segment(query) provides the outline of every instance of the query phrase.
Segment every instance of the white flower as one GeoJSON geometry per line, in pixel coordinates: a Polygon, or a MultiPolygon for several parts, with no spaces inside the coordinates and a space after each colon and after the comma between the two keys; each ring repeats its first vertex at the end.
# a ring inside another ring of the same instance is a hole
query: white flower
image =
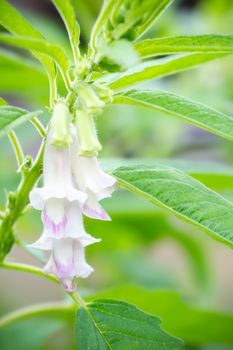
{"type": "Polygon", "coordinates": [[[116,185],[116,180],[111,176],[105,173],[101,168],[99,164],[96,156],[88,157],[84,157],[79,155],[79,148],[78,141],[74,133],[73,134],[74,141],[71,148],[72,154],[72,169],[74,181],[77,188],[81,191],[86,193],[88,197],[84,204],[83,209],[84,214],[92,218],[103,220],[110,220],[110,218],[106,212],[99,203],[99,201],[105,198],[110,197],[115,189],[116,185]]]}
{"type": "Polygon", "coordinates": [[[84,246],[77,240],[70,238],[63,238],[65,239],[54,240],[52,253],[48,262],[44,269],[45,273],[50,273],[56,276],[60,280],[67,291],[71,292],[75,290],[76,288],[75,278],[78,277],[86,278],[93,272],[93,268],[86,263],[85,256],[84,246]]]}
{"type": "MultiPolygon", "coordinates": [[[[98,202],[106,197],[110,197],[116,186],[116,180],[102,170],[97,160],[92,151],[98,148],[97,136],[94,127],[90,123],[86,134],[81,133],[84,137],[83,141],[86,148],[91,151],[91,157],[88,158],[80,155],[80,148],[73,126],[69,125],[70,119],[69,111],[66,105],[61,101],[55,108],[51,123],[51,127],[46,142],[44,154],[43,171],[43,179],[44,183],[43,187],[33,189],[30,194],[30,200],[31,204],[34,208],[42,211],[42,221],[44,225],[43,233],[37,242],[31,245],[32,247],[44,250],[50,251],[50,258],[44,269],[45,273],[50,273],[56,276],[62,283],[67,291],[74,291],[76,287],[75,279],[78,277],[87,278],[94,269],[85,261],[85,247],[99,241],[99,240],[86,233],[83,224],[82,213],[90,217],[105,220],[110,220],[109,216],[98,202]],[[91,147],[88,146],[90,141],[91,147]]],[[[95,96],[90,95],[92,101],[95,96]]],[[[88,107],[91,107],[90,102],[88,107]]]]}
{"type": "Polygon", "coordinates": [[[71,165],[70,148],[58,148],[50,144],[51,134],[49,133],[44,152],[44,163],[43,172],[44,186],[41,188],[36,188],[31,191],[30,196],[30,200],[31,204],[35,209],[42,210],[42,220],[47,230],[51,232],[56,236],[60,236],[65,229],[68,223],[67,212],[67,208],[70,202],[74,202],[81,206],[85,203],[87,196],[85,193],[77,190],[74,186],[71,174],[71,165]]]}

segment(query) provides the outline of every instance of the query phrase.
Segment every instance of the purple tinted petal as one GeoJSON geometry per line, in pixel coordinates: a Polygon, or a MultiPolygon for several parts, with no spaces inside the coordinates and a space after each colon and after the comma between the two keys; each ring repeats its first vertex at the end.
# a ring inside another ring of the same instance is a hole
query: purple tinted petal
{"type": "Polygon", "coordinates": [[[56,237],[60,237],[66,228],[68,220],[66,215],[64,215],[61,221],[57,223],[54,222],[49,216],[46,212],[45,209],[42,214],[42,219],[43,223],[47,229],[48,230],[56,237]]]}
{"type": "Polygon", "coordinates": [[[85,204],[83,208],[83,211],[85,215],[91,218],[101,220],[107,221],[111,221],[111,219],[107,212],[100,206],[96,207],[97,208],[92,207],[87,204],[85,204]]]}

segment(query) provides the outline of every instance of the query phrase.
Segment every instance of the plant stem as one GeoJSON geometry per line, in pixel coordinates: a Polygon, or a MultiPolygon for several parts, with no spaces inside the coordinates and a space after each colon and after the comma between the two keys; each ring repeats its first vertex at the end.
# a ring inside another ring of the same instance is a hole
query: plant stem
{"type": "Polygon", "coordinates": [[[0,264],[0,268],[4,268],[4,269],[20,271],[31,273],[44,277],[58,284],[60,284],[59,280],[55,277],[54,276],[49,274],[45,274],[41,269],[34,266],[20,263],[1,262],[0,264]]]}
{"type": "Polygon", "coordinates": [[[43,139],[46,135],[46,131],[42,123],[35,117],[33,117],[30,121],[35,127],[39,133],[42,137],[43,139]]]}
{"type": "Polygon", "coordinates": [[[48,73],[49,78],[50,94],[50,108],[53,109],[54,103],[57,99],[57,88],[56,79],[55,79],[48,73]]]}
{"type": "Polygon", "coordinates": [[[43,141],[35,161],[32,167],[25,175],[21,180],[21,182],[17,190],[14,195],[15,195],[15,199],[11,206],[7,208],[7,213],[4,217],[1,223],[0,228],[1,243],[0,256],[0,261],[4,259],[5,255],[9,252],[14,242],[14,237],[12,229],[15,223],[20,216],[25,207],[28,203],[29,194],[39,177],[42,171],[42,164],[44,147],[44,143],[43,141]]]}
{"type": "Polygon", "coordinates": [[[22,165],[24,160],[24,156],[22,148],[20,143],[14,131],[12,130],[8,132],[8,136],[9,138],[14,151],[17,162],[18,167],[19,169],[22,165]]]}
{"type": "MultiPolygon", "coordinates": [[[[20,263],[1,262],[3,263],[0,263],[0,268],[6,268],[4,269],[19,271],[26,272],[41,276],[46,278],[50,280],[55,283],[60,284],[60,281],[54,276],[53,275],[44,273],[40,268],[31,265],[20,263]]],[[[77,305],[86,308],[86,304],[82,297],[81,297],[77,291],[75,292],[67,292],[73,300],[77,305]]]]}
{"type": "Polygon", "coordinates": [[[40,304],[36,306],[32,306],[23,308],[14,312],[8,314],[0,319],[0,328],[8,325],[18,320],[21,320],[31,316],[38,315],[50,314],[50,313],[54,314],[55,312],[56,316],[60,316],[59,315],[63,318],[65,313],[66,313],[69,319],[70,317],[74,311],[74,307],[71,303],[71,305],[63,303],[47,303],[45,304],[40,304]]]}
{"type": "Polygon", "coordinates": [[[86,308],[86,304],[84,300],[79,294],[77,291],[75,292],[68,292],[68,293],[70,296],[78,306],[82,306],[82,307],[86,308]]]}

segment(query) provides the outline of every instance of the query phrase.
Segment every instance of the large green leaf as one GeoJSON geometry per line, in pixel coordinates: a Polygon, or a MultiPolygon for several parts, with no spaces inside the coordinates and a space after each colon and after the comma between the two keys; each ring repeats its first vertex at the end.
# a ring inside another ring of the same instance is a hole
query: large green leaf
{"type": "Polygon", "coordinates": [[[19,108],[11,106],[0,106],[0,136],[6,134],[9,130],[13,129],[28,120],[40,114],[40,111],[33,112],[29,112],[21,108],[19,108]]]}
{"type": "Polygon", "coordinates": [[[51,56],[55,62],[59,65],[61,72],[64,78],[66,77],[66,70],[67,72],[69,66],[69,62],[66,56],[63,51],[60,47],[46,42],[41,40],[35,39],[30,39],[26,37],[16,37],[6,34],[0,34],[0,42],[10,45],[12,45],[20,48],[29,49],[30,51],[34,51],[51,56]]]}
{"type": "Polygon", "coordinates": [[[135,166],[118,168],[113,173],[122,187],[142,196],[153,203],[166,209],[182,219],[189,222],[209,234],[214,238],[232,247],[233,247],[233,205],[228,201],[215,192],[206,187],[198,181],[178,170],[164,165],[150,166],[137,165],[135,166]]]}
{"type": "MultiPolygon", "coordinates": [[[[0,0],[0,24],[6,29],[10,32],[16,35],[22,36],[26,36],[42,40],[44,39],[41,33],[28,22],[14,7],[5,0],[0,0]]],[[[34,56],[40,61],[46,70],[49,77],[50,86],[53,87],[56,76],[56,71],[54,63],[52,59],[45,55],[37,52],[32,52],[34,56]]]]}
{"type": "Polygon", "coordinates": [[[104,40],[107,45],[112,41],[122,39],[134,40],[143,34],[155,21],[160,15],[174,0],[146,0],[142,1],[138,0],[105,0],[102,10],[93,28],[91,36],[91,44],[92,48],[98,48],[98,40],[103,43],[104,40]]]}
{"type": "Polygon", "coordinates": [[[233,141],[233,117],[227,115],[221,112],[186,98],[175,94],[158,90],[136,90],[129,90],[131,91],[122,92],[114,97],[114,103],[119,103],[132,104],[152,108],[158,111],[161,111],[177,117],[189,122],[201,128],[205,129],[230,140],[233,141]]]}
{"type": "Polygon", "coordinates": [[[151,60],[142,63],[134,67],[123,73],[111,74],[103,78],[113,90],[121,89],[125,87],[130,86],[149,79],[157,78],[173,74],[187,69],[192,68],[212,60],[218,58],[224,57],[224,54],[198,54],[190,54],[174,56],[159,59],[151,60]]]}
{"type": "Polygon", "coordinates": [[[140,164],[151,166],[158,166],[163,165],[173,167],[182,171],[189,175],[190,175],[214,190],[233,190],[233,167],[225,165],[221,163],[216,162],[196,161],[190,161],[178,159],[168,160],[169,159],[164,160],[160,159],[159,160],[153,159],[131,159],[109,158],[101,159],[101,163],[106,171],[112,171],[117,168],[121,166],[130,166],[140,164]]]}
{"type": "Polygon", "coordinates": [[[151,350],[155,349],[172,350],[178,349],[182,343],[177,339],[164,332],[160,327],[160,320],[157,318],[141,311],[134,306],[124,302],[113,300],[106,300],[98,300],[88,305],[87,308],[82,307],[77,311],[76,328],[77,341],[79,350],[85,350],[89,349],[94,350],[151,350]]]}
{"type": "Polygon", "coordinates": [[[76,21],[76,17],[72,3],[70,0],[65,0],[67,1],[61,0],[52,0],[52,1],[58,10],[65,24],[69,37],[75,58],[78,59],[78,55],[77,57],[78,52],[79,38],[80,30],[78,22],[76,21]]]}
{"type": "Polygon", "coordinates": [[[179,53],[186,52],[192,52],[221,53],[233,53],[233,36],[227,35],[216,35],[211,35],[189,36],[178,36],[161,38],[151,39],[144,40],[137,43],[134,46],[135,49],[142,58],[155,56],[158,55],[179,53]]]}
{"type": "Polygon", "coordinates": [[[162,319],[162,326],[170,333],[182,339],[187,343],[200,345],[207,344],[233,344],[233,334],[231,330],[233,329],[233,315],[215,311],[202,309],[182,299],[180,295],[174,291],[158,290],[144,290],[141,288],[134,286],[125,286],[115,289],[98,293],[89,298],[90,301],[96,298],[117,298],[133,304],[145,311],[158,316],[162,319]]]}

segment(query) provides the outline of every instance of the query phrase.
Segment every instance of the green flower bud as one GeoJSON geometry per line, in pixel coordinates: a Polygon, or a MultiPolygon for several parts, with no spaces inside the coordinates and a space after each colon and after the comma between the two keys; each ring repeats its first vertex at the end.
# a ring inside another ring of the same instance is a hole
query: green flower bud
{"type": "Polygon", "coordinates": [[[101,100],[105,102],[105,104],[110,104],[112,102],[113,98],[113,94],[112,90],[105,86],[95,83],[97,84],[93,84],[93,87],[96,92],[101,100]]]}
{"type": "Polygon", "coordinates": [[[95,91],[92,87],[91,85],[85,84],[79,84],[78,88],[78,101],[84,111],[85,109],[87,113],[91,115],[95,115],[99,113],[100,110],[104,107],[105,103],[100,99],[95,91]]]}
{"type": "Polygon", "coordinates": [[[98,138],[95,126],[94,117],[91,115],[84,112],[86,111],[81,110],[77,110],[76,113],[76,127],[77,135],[79,142],[79,154],[82,156],[90,157],[97,154],[102,148],[102,147],[98,139],[98,138]]]}
{"type": "Polygon", "coordinates": [[[69,147],[69,146],[72,142],[72,138],[70,130],[70,115],[69,110],[67,106],[64,102],[60,101],[55,105],[51,121],[50,127],[51,129],[51,144],[57,147],[63,147],[61,148],[69,147]]]}
{"type": "Polygon", "coordinates": [[[87,74],[88,74],[89,70],[89,65],[88,61],[86,57],[83,58],[78,62],[76,67],[75,68],[75,72],[76,76],[80,79],[84,79],[87,74]]]}

